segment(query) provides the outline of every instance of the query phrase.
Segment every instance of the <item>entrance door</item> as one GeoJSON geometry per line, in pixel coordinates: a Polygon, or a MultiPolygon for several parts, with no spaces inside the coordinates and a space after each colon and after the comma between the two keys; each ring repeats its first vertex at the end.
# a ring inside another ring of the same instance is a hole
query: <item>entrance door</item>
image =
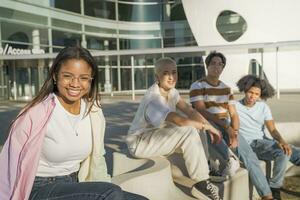
{"type": "Polygon", "coordinates": [[[0,68],[0,100],[5,100],[9,99],[9,95],[8,90],[9,92],[8,84],[9,86],[8,81],[8,67],[5,65],[1,65],[0,68]]]}
{"type": "Polygon", "coordinates": [[[37,93],[39,88],[38,83],[38,66],[32,67],[15,66],[15,74],[14,93],[15,99],[22,100],[29,100],[33,98],[36,94],[37,93]]]}
{"type": "Polygon", "coordinates": [[[16,60],[14,61],[6,61],[5,64],[7,64],[9,81],[8,82],[8,87],[9,99],[16,100],[29,100],[33,98],[35,96],[39,89],[39,81],[38,72],[37,61],[33,60],[16,60]]]}

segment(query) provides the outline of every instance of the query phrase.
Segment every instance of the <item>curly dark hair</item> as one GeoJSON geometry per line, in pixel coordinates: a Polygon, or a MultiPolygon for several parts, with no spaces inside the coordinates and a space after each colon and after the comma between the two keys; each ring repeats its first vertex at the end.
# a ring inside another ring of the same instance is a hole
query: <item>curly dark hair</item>
{"type": "Polygon", "coordinates": [[[261,94],[260,98],[264,100],[268,100],[267,99],[272,97],[275,95],[275,91],[272,85],[266,79],[262,79],[254,75],[247,75],[243,77],[242,77],[236,84],[239,89],[240,92],[245,92],[245,93],[252,87],[256,87],[261,89],[261,94]]]}
{"type": "Polygon", "coordinates": [[[216,51],[212,51],[212,53],[211,51],[207,57],[206,57],[205,61],[206,67],[208,67],[211,61],[214,57],[218,57],[221,58],[223,64],[224,64],[223,68],[225,67],[226,63],[226,57],[221,53],[216,51]]]}

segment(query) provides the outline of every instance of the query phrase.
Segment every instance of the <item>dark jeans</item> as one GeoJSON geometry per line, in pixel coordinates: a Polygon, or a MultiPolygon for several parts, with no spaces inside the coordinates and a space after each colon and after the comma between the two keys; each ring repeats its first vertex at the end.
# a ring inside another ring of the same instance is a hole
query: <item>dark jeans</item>
{"type": "Polygon", "coordinates": [[[29,200],[91,200],[148,200],[145,197],[124,191],[122,191],[120,187],[111,183],[101,182],[78,182],[77,173],[73,173],[65,176],[47,177],[36,177],[33,185],[29,200]]]}

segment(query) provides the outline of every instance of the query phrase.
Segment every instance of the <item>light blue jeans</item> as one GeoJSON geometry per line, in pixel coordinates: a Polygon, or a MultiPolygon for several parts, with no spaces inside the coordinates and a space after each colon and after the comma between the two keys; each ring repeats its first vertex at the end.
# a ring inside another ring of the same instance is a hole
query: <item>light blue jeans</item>
{"type": "Polygon", "coordinates": [[[300,166],[300,148],[298,147],[296,147],[292,145],[289,146],[292,148],[292,154],[290,158],[290,163],[291,161],[294,165],[299,166],[300,166]]]}
{"type": "Polygon", "coordinates": [[[244,138],[244,137],[239,134],[239,145],[237,149],[233,150],[239,158],[244,164],[249,173],[250,179],[252,183],[255,187],[257,191],[260,196],[265,196],[271,193],[270,187],[277,188],[281,187],[283,181],[287,163],[288,161],[292,162],[295,166],[300,166],[300,148],[290,145],[292,149],[292,154],[290,158],[281,150],[276,141],[268,138],[257,140],[255,140],[249,145],[244,138]],[[267,180],[259,164],[259,160],[274,161],[273,175],[268,184],[267,180]]]}
{"type": "Polygon", "coordinates": [[[237,148],[231,150],[233,150],[233,151],[243,163],[246,169],[248,170],[249,174],[250,180],[256,189],[258,193],[261,197],[264,196],[271,194],[271,192],[268,181],[267,180],[265,175],[262,170],[260,166],[260,162],[257,156],[241,134],[238,135],[238,140],[239,144],[237,148]]]}
{"type": "Polygon", "coordinates": [[[283,178],[284,180],[284,175],[286,168],[287,162],[290,161],[295,165],[299,166],[300,164],[300,149],[292,145],[289,146],[292,148],[292,155],[289,157],[285,155],[283,151],[275,140],[267,138],[263,139],[255,140],[250,144],[253,150],[257,155],[260,160],[274,161],[273,171],[273,175],[271,179],[269,180],[270,184],[270,187],[278,188],[282,186],[283,178]]]}

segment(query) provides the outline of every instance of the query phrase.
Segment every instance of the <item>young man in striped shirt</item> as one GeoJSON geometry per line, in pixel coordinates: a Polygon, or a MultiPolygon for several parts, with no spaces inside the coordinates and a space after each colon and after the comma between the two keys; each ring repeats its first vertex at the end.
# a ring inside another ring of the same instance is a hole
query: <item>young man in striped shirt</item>
{"type": "Polygon", "coordinates": [[[235,149],[238,145],[237,137],[239,128],[239,118],[236,111],[234,103],[234,98],[230,87],[223,83],[219,78],[226,64],[226,57],[221,53],[213,51],[209,54],[205,60],[207,71],[207,76],[202,79],[195,82],[191,85],[190,92],[190,101],[195,109],[199,112],[209,121],[217,127],[223,134],[224,142],[216,145],[210,143],[209,137],[208,139],[210,156],[211,160],[221,159],[220,172],[224,175],[228,175],[233,176],[239,167],[239,162],[236,158],[230,151],[228,147],[235,149]]]}

